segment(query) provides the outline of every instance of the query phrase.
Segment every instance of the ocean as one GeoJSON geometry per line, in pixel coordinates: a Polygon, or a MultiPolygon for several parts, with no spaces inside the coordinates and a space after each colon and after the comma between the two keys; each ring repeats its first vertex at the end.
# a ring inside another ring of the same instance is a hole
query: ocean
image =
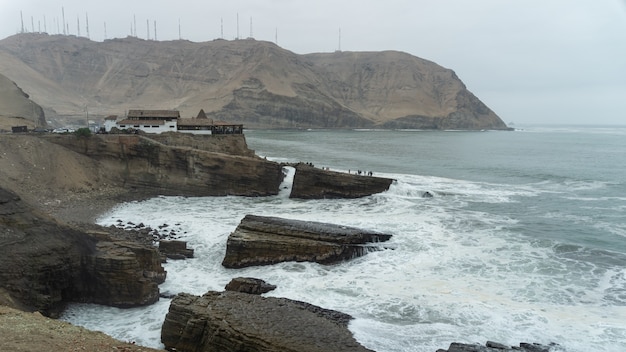
{"type": "MultiPolygon", "coordinates": [[[[286,297],[345,312],[355,317],[349,327],[360,344],[380,352],[420,351],[433,352],[454,342],[483,344],[489,340],[515,346],[522,342],[557,343],[567,352],[626,352],[626,126],[517,126],[517,131],[451,131],[375,130],[245,131],[248,144],[257,154],[278,161],[301,161],[343,172],[360,170],[396,180],[387,192],[359,199],[341,200],[300,200],[288,198],[289,176],[279,195],[270,197],[162,197],[122,204],[98,219],[101,225],[134,222],[157,228],[165,223],[194,249],[196,258],[165,263],[168,276],[160,291],[168,293],[186,292],[200,295],[211,289],[221,291],[232,277],[245,276],[260,278],[279,287],[266,296],[286,297]],[[226,269],[221,266],[228,236],[246,214],[271,216],[334,223],[393,234],[387,249],[335,265],[293,262],[241,269],[226,269]]],[[[120,309],[89,304],[72,304],[61,319],[142,345],[160,348],[160,328],[171,300],[163,299],[149,307],[120,309]]]]}

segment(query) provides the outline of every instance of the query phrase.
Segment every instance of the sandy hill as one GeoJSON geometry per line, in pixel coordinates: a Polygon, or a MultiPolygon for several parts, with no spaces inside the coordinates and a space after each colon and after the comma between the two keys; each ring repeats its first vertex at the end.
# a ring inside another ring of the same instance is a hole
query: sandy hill
{"type": "Polygon", "coordinates": [[[27,126],[30,128],[46,126],[44,113],[41,107],[29,99],[28,95],[12,81],[4,75],[0,74],[0,130],[10,130],[12,126],[27,126]]]}
{"type": "Polygon", "coordinates": [[[121,116],[130,108],[179,109],[183,117],[195,116],[202,107],[211,118],[241,122],[250,128],[367,128],[372,127],[413,128],[506,129],[499,117],[470,92],[452,71],[429,61],[402,52],[341,52],[322,54],[297,55],[272,43],[252,40],[220,40],[198,43],[186,41],[148,41],[136,38],[115,39],[97,43],[81,37],[41,34],[20,34],[0,40],[0,71],[23,88],[45,111],[50,121],[63,116],[96,119],[112,114],[121,116]]]}

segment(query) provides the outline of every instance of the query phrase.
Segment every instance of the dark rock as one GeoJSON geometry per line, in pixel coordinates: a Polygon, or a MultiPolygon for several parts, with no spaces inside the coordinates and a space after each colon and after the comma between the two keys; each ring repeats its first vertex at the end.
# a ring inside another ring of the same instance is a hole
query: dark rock
{"type": "Polygon", "coordinates": [[[233,279],[226,285],[225,290],[252,294],[262,294],[274,290],[277,286],[266,283],[264,280],[253,278],[249,278],[239,277],[233,279]]]}
{"type": "Polygon", "coordinates": [[[180,259],[193,258],[194,254],[194,249],[187,249],[187,242],[183,241],[175,240],[160,240],[159,243],[159,251],[164,254],[167,258],[174,259],[180,259]]]}
{"type": "Polygon", "coordinates": [[[554,350],[559,346],[555,344],[551,344],[547,346],[535,343],[531,344],[527,343],[520,343],[519,347],[510,346],[490,341],[488,341],[485,346],[474,344],[452,343],[447,350],[440,349],[436,352],[512,352],[516,351],[529,352],[549,352],[554,350]]]}
{"type": "Polygon", "coordinates": [[[388,190],[393,181],[392,179],[369,176],[363,176],[352,174],[319,169],[307,164],[300,163],[295,166],[295,171],[290,198],[313,199],[338,198],[358,198],[367,196],[388,190]]]}
{"type": "Polygon", "coordinates": [[[107,228],[98,227],[98,231],[88,232],[61,224],[34,210],[13,193],[0,188],[0,283],[0,302],[25,310],[39,310],[45,315],[56,316],[67,302],[88,302],[126,307],[152,303],[158,299],[159,291],[158,286],[165,278],[165,272],[160,263],[158,251],[152,246],[111,238],[107,228]]]}
{"type": "Polygon", "coordinates": [[[362,346],[355,340],[346,326],[349,316],[338,311],[331,315],[328,310],[308,304],[283,298],[265,297],[237,292],[209,292],[200,297],[187,294],[179,294],[173,299],[162,327],[161,339],[166,349],[191,352],[229,352],[242,351],[287,352],[370,351],[362,346]]]}
{"type": "Polygon", "coordinates": [[[372,242],[382,242],[390,239],[391,235],[350,227],[324,223],[250,215],[246,215],[234,232],[228,236],[226,253],[222,265],[228,268],[238,268],[257,265],[266,265],[288,261],[309,261],[324,264],[331,264],[363,255],[369,251],[378,249],[372,242]]]}

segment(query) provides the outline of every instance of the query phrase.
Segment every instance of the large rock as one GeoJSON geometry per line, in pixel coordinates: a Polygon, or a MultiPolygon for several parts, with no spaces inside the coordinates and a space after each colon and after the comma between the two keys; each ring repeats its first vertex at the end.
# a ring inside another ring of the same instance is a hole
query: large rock
{"type": "Polygon", "coordinates": [[[313,199],[338,198],[359,198],[382,192],[388,190],[393,181],[392,179],[349,173],[343,173],[320,169],[303,163],[300,163],[295,166],[295,173],[290,198],[313,199]]]}
{"type": "Polygon", "coordinates": [[[324,223],[250,215],[246,215],[235,230],[228,236],[226,253],[222,265],[228,268],[238,268],[257,265],[266,265],[288,261],[309,261],[324,264],[331,264],[363,255],[377,247],[370,242],[382,242],[390,239],[391,235],[356,228],[324,223]]]}
{"type": "Polygon", "coordinates": [[[47,315],[55,316],[67,302],[90,302],[125,307],[148,304],[158,299],[159,290],[157,285],[165,280],[165,272],[161,266],[159,254],[156,248],[111,239],[105,232],[90,234],[58,223],[44,215],[38,213],[25,203],[15,194],[0,187],[0,273],[0,302],[25,310],[38,310],[47,315]]]}
{"type": "Polygon", "coordinates": [[[234,278],[225,286],[225,291],[232,291],[245,293],[252,294],[263,294],[276,289],[276,286],[269,284],[263,280],[254,278],[244,277],[240,277],[234,278]]]}
{"type": "Polygon", "coordinates": [[[264,297],[236,292],[215,292],[211,291],[200,297],[182,293],[173,299],[162,327],[161,340],[167,349],[185,352],[233,352],[246,351],[287,352],[370,351],[362,346],[355,340],[346,326],[351,316],[338,312],[325,309],[305,303],[284,298],[264,297]]]}
{"type": "Polygon", "coordinates": [[[519,347],[505,345],[497,342],[488,341],[485,345],[457,343],[451,343],[447,350],[440,349],[436,352],[516,352],[547,352],[560,350],[560,347],[556,344],[543,345],[536,343],[520,343],[519,347]]]}

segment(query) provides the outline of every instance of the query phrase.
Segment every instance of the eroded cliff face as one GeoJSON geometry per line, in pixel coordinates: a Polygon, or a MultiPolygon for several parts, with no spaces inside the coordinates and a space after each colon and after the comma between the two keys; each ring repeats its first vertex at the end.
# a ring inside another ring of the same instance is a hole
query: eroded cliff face
{"type": "Polygon", "coordinates": [[[29,95],[27,94],[11,80],[4,75],[0,73],[0,130],[10,130],[10,126],[16,126],[25,125],[31,128],[36,127],[42,127],[46,126],[45,116],[42,108],[30,99],[29,95]]]}
{"type": "Polygon", "coordinates": [[[91,235],[77,229],[61,224],[39,213],[23,201],[14,193],[0,187],[0,272],[0,303],[26,310],[38,310],[47,315],[55,316],[68,302],[89,302],[124,307],[149,304],[157,301],[159,293],[158,284],[165,280],[165,272],[160,263],[160,256],[155,248],[117,240],[107,236],[105,231],[98,236],[91,235]]]}
{"type": "MultiPolygon", "coordinates": [[[[99,135],[78,139],[74,136],[65,136],[51,135],[42,137],[51,142],[60,145],[98,161],[102,168],[107,170],[107,176],[112,182],[147,195],[219,196],[231,195],[250,196],[276,195],[283,178],[281,165],[260,158],[207,151],[213,145],[216,149],[219,144],[204,143],[198,142],[201,149],[192,148],[186,145],[188,137],[175,134],[169,137],[161,136],[162,140],[170,145],[163,144],[152,138],[139,135],[115,135],[99,135]]],[[[229,135],[221,139],[222,149],[227,148],[228,140],[235,140],[235,144],[245,143],[243,135],[229,135]]],[[[247,148],[239,149],[235,147],[242,154],[249,154],[247,148]]],[[[196,139],[214,138],[201,136],[196,139]]]]}
{"type": "Polygon", "coordinates": [[[181,40],[162,42],[129,38],[108,40],[101,43],[75,37],[29,33],[16,35],[0,41],[0,69],[27,91],[42,106],[59,114],[84,119],[86,105],[91,116],[121,115],[130,108],[141,106],[159,109],[179,109],[183,117],[195,116],[203,108],[211,118],[243,123],[248,128],[354,128],[503,129],[507,127],[499,117],[470,92],[452,70],[408,54],[394,51],[374,52],[340,52],[321,54],[298,55],[268,42],[249,40],[228,41],[224,40],[196,43],[181,40]]]}

